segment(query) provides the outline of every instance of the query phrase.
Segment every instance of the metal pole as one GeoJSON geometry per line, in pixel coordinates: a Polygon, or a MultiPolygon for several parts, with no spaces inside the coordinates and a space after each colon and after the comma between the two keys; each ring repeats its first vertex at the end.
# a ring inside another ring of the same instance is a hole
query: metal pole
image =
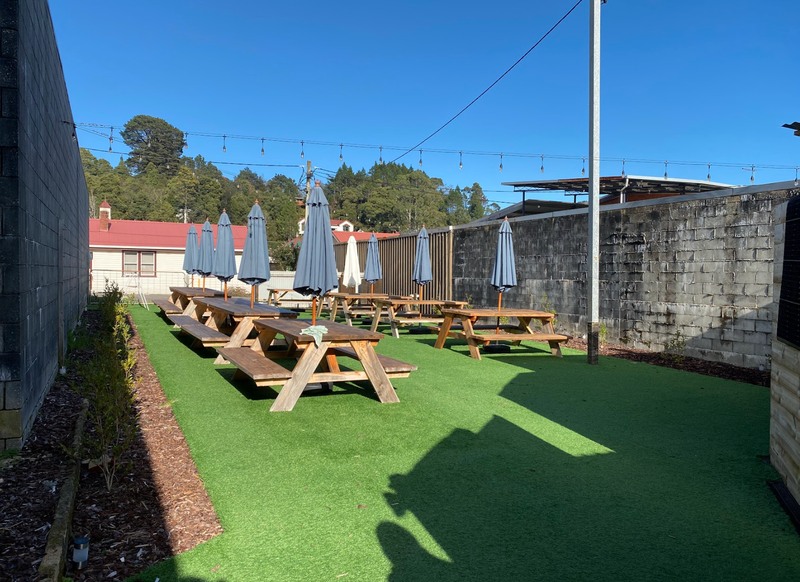
{"type": "Polygon", "coordinates": [[[307,177],[306,185],[305,208],[305,218],[306,220],[305,225],[306,229],[308,225],[308,200],[310,195],[311,185],[311,177],[312,173],[311,161],[307,161],[307,166],[306,179],[307,177]]]}
{"type": "Polygon", "coordinates": [[[588,295],[587,332],[587,362],[592,365],[598,364],[599,344],[599,232],[600,124],[600,42],[601,38],[600,19],[600,9],[603,0],[591,0],[590,9],[590,96],[589,189],[589,208],[587,278],[588,295]]]}

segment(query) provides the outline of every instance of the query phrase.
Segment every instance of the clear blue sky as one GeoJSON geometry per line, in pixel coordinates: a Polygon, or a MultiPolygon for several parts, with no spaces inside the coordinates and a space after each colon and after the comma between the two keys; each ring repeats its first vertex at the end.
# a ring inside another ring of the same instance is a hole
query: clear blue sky
{"type": "MultiPolygon", "coordinates": [[[[49,0],[76,122],[122,125],[136,113],[161,117],[189,134],[187,155],[202,154],[207,160],[244,162],[269,179],[277,170],[255,166],[260,163],[298,165],[281,171],[296,180],[306,159],[329,171],[339,168],[339,148],[307,144],[301,161],[299,144],[266,142],[266,156],[260,156],[260,142],[229,140],[224,155],[221,140],[191,136],[193,132],[410,147],[426,137],[480,93],[526,51],[573,5],[575,0],[485,2],[467,1],[348,2],[172,1],[49,0]]],[[[780,125],[800,120],[799,42],[800,2],[610,0],[602,9],[601,157],[662,160],[661,164],[626,162],[628,174],[664,176],[663,160],[670,160],[669,177],[706,179],[706,162],[736,163],[734,168],[711,166],[712,181],[749,184],[743,164],[800,166],[800,138],[780,125]],[[679,165],[678,161],[702,162],[699,166],[679,165]]],[[[504,204],[518,200],[501,181],[580,177],[581,160],[558,160],[548,155],[585,156],[588,152],[588,0],[584,1],[558,29],[467,112],[423,146],[423,170],[453,186],[481,183],[489,199],[504,204]],[[540,158],[503,157],[504,172],[499,172],[500,156],[465,155],[460,171],[457,154],[428,153],[429,149],[545,154],[543,174],[540,158]]],[[[378,149],[344,148],[344,162],[360,170],[378,160],[378,149]]],[[[794,170],[759,169],[755,176],[756,184],[794,179],[794,170]]],[[[78,131],[81,146],[108,149],[108,139],[78,131]]],[[[601,175],[620,175],[620,161],[602,161],[601,175]]],[[[417,150],[401,160],[419,167],[417,150]]],[[[230,177],[239,167],[219,165],[230,177]]],[[[400,153],[384,150],[385,161],[400,153]]]]}

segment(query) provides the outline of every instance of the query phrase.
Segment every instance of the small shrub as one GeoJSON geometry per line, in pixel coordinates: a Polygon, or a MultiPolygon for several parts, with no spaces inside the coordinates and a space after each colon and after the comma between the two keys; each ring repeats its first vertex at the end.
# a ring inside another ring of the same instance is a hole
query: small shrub
{"type": "Polygon", "coordinates": [[[237,286],[233,286],[228,288],[228,297],[243,297],[250,298],[250,290],[251,289],[237,286]]]}
{"type": "MultiPolygon", "coordinates": [[[[556,312],[553,308],[547,294],[543,294],[541,301],[541,310],[548,313],[556,314],[556,312]]],[[[556,329],[557,324],[558,320],[555,316],[552,321],[553,329],[556,329]]],[[[542,321],[538,323],[543,327],[542,321]]]]}
{"type": "Polygon", "coordinates": [[[686,337],[682,334],[680,330],[677,330],[672,338],[665,343],[663,356],[667,357],[677,364],[681,364],[685,360],[686,337]]]}
{"type": "Polygon", "coordinates": [[[599,345],[603,346],[606,342],[608,330],[606,325],[605,324],[601,322],[599,325],[599,333],[598,331],[599,339],[599,345]]]}

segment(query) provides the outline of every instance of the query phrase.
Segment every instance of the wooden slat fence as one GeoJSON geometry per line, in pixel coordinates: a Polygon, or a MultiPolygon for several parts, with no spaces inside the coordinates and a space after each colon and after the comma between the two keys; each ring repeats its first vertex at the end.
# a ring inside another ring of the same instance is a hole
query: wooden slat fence
{"type": "MultiPolygon", "coordinates": [[[[415,260],[417,234],[413,233],[394,237],[379,239],[378,245],[384,279],[375,283],[374,292],[392,295],[415,296],[419,293],[419,287],[412,282],[413,265],[415,260]]],[[[423,288],[423,299],[452,299],[453,263],[453,238],[451,229],[428,230],[430,247],[433,280],[423,288]]],[[[334,244],[337,270],[343,271],[347,245],[343,243],[334,244]]],[[[366,263],[368,241],[357,242],[359,262],[362,273],[366,263]]],[[[365,282],[361,287],[360,292],[369,292],[369,284],[365,282]]],[[[349,287],[339,287],[343,290],[352,291],[349,287]]]]}

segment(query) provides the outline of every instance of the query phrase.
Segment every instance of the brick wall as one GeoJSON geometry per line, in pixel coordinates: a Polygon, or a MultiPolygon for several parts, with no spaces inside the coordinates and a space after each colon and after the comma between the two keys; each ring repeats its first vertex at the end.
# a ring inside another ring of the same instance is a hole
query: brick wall
{"type": "MultiPolygon", "coordinates": [[[[744,188],[683,197],[681,201],[663,199],[603,207],[600,214],[600,317],[610,342],[659,351],[680,332],[686,339],[686,355],[748,367],[769,367],[772,335],[773,207],[791,197],[791,182],[777,185],[744,188]]],[[[519,286],[504,294],[504,306],[541,309],[547,305],[557,313],[559,329],[582,337],[586,329],[586,309],[587,211],[577,210],[512,220],[519,286]]],[[[468,298],[476,306],[496,306],[497,294],[488,283],[493,264],[498,230],[497,224],[484,227],[457,229],[454,234],[453,298],[468,298]]]]}
{"type": "Polygon", "coordinates": [[[0,449],[19,447],[30,429],[43,399],[50,387],[59,367],[59,358],[66,345],[66,335],[82,313],[88,290],[88,198],[77,144],[72,137],[72,114],[47,0],[1,0],[0,5],[0,280],[0,449]]]}

